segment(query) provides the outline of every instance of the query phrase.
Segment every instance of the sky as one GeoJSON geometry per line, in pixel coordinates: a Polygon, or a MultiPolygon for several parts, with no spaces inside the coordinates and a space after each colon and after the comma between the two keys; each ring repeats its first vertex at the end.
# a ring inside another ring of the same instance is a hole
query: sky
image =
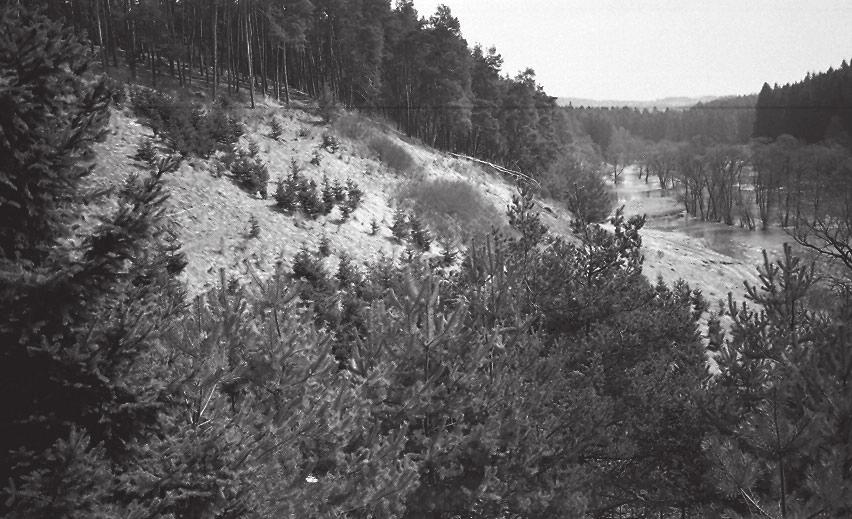
{"type": "Polygon", "coordinates": [[[852,59],[852,0],[413,0],[420,15],[429,18],[439,4],[446,4],[459,20],[468,45],[495,46],[504,59],[503,72],[513,76],[528,67],[535,69],[537,80],[550,96],[639,101],[681,96],[692,97],[757,93],[765,82],[782,84],[800,80],[809,72],[818,72],[852,59]]]}

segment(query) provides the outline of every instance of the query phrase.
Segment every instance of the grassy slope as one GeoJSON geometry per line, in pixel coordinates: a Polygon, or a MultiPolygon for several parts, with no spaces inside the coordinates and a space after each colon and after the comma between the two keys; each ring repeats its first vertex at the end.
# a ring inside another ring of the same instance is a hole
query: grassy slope
{"type": "MultiPolygon", "coordinates": [[[[240,142],[245,147],[249,138],[259,144],[261,157],[269,166],[271,182],[288,174],[292,158],[303,166],[303,176],[320,182],[323,174],[343,182],[349,177],[357,182],[365,194],[361,207],[345,222],[341,222],[336,208],[329,216],[311,220],[299,215],[289,215],[274,211],[274,199],[262,200],[242,191],[226,177],[213,177],[211,161],[194,159],[184,162],[179,171],[167,177],[167,186],[171,195],[167,212],[177,230],[189,262],[185,275],[191,293],[199,293],[216,282],[218,269],[224,268],[229,275],[244,275],[250,267],[262,276],[271,272],[279,260],[286,266],[301,247],[316,249],[322,235],[327,235],[333,254],[327,260],[329,268],[334,268],[337,253],[345,252],[358,261],[369,261],[381,254],[399,255],[403,247],[392,239],[388,227],[393,217],[392,196],[401,184],[416,178],[464,178],[503,214],[514,190],[510,182],[475,165],[422,146],[406,143],[391,134],[416,159],[417,171],[402,175],[389,170],[361,143],[342,139],[340,148],[334,155],[322,149],[320,166],[310,164],[311,155],[321,146],[323,132],[329,130],[318,117],[300,109],[285,109],[270,100],[253,110],[245,110],[241,115],[247,124],[247,132],[240,142]],[[267,136],[269,129],[267,123],[274,113],[284,125],[284,132],[277,142],[267,136]],[[260,222],[260,237],[248,238],[249,220],[253,214],[260,222]],[[376,236],[370,235],[370,223],[374,218],[381,226],[376,236]]],[[[743,278],[753,278],[753,268],[706,249],[698,241],[677,233],[647,230],[643,234],[645,246],[646,272],[653,280],[658,274],[670,283],[681,276],[713,298],[723,297],[730,289],[739,295],[743,278]]],[[[136,169],[131,158],[142,140],[151,136],[151,131],[140,124],[126,111],[113,113],[106,141],[97,145],[94,183],[104,186],[114,183],[136,169]]],[[[543,221],[557,234],[567,235],[570,215],[555,203],[545,202],[549,210],[542,212],[543,221]]]]}

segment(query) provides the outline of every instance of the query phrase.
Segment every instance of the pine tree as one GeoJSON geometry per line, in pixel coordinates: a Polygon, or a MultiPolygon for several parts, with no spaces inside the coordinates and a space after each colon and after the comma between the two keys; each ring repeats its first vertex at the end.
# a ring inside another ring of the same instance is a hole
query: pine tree
{"type": "Polygon", "coordinates": [[[109,94],[100,79],[91,75],[91,58],[83,42],[59,26],[18,6],[6,5],[0,19],[0,70],[13,88],[0,89],[0,103],[13,118],[0,118],[4,137],[0,163],[3,219],[0,228],[0,309],[5,318],[0,328],[0,388],[4,393],[2,445],[0,449],[0,476],[8,483],[3,508],[32,515],[62,516],[107,510],[111,505],[101,498],[115,499],[115,471],[122,472],[131,444],[158,428],[158,376],[150,370],[157,336],[180,310],[183,296],[172,276],[184,265],[159,220],[165,196],[158,171],[131,177],[118,191],[113,212],[96,216],[102,223],[87,230],[74,225],[76,216],[86,210],[77,197],[80,179],[87,171],[78,161],[88,154],[106,119],[109,94]],[[67,465],[55,463],[62,456],[67,456],[67,465]]]}
{"type": "Polygon", "coordinates": [[[415,213],[411,213],[408,218],[410,229],[410,233],[412,241],[419,250],[428,251],[431,246],[432,239],[428,230],[419,217],[415,213]]]}
{"type": "MultiPolygon", "coordinates": [[[[713,463],[715,484],[728,500],[728,506],[744,515],[750,510],[759,509],[774,517],[785,518],[820,515],[843,516],[852,512],[852,478],[842,464],[848,462],[850,409],[848,404],[852,391],[846,381],[852,369],[852,356],[848,354],[846,323],[834,316],[814,312],[809,309],[808,294],[815,289],[817,280],[812,265],[804,264],[785,244],[784,255],[773,263],[765,253],[758,286],[747,285],[747,299],[756,307],[735,303],[729,298],[728,314],[733,320],[731,332],[719,349],[717,360],[721,374],[713,388],[717,431],[706,442],[707,457],[713,463]]],[[[841,305],[848,306],[849,300],[837,298],[841,305]]]]}

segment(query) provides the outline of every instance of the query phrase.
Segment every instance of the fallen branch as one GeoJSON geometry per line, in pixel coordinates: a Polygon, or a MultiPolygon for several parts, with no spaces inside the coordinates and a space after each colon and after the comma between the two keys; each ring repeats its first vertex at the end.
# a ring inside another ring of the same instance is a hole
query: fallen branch
{"type": "Polygon", "coordinates": [[[453,157],[465,159],[488,166],[501,173],[515,177],[516,179],[525,181],[536,185],[540,190],[541,186],[540,183],[536,180],[529,176],[524,174],[484,160],[462,154],[452,153],[448,153],[453,157]]]}

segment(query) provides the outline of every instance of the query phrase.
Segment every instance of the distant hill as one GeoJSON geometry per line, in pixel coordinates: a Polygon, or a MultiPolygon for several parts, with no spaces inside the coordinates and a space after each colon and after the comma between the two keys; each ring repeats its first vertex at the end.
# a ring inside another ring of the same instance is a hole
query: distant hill
{"type": "Polygon", "coordinates": [[[557,99],[557,103],[561,106],[568,106],[569,104],[575,107],[618,107],[653,108],[664,109],[668,108],[677,109],[682,109],[689,108],[699,103],[707,103],[719,98],[719,96],[704,96],[702,97],[669,97],[661,99],[645,101],[603,100],[589,99],[585,98],[563,97],[557,99]]]}
{"type": "Polygon", "coordinates": [[[719,97],[708,101],[703,101],[692,107],[695,108],[734,109],[754,109],[756,105],[758,94],[750,94],[748,95],[719,97]]]}

